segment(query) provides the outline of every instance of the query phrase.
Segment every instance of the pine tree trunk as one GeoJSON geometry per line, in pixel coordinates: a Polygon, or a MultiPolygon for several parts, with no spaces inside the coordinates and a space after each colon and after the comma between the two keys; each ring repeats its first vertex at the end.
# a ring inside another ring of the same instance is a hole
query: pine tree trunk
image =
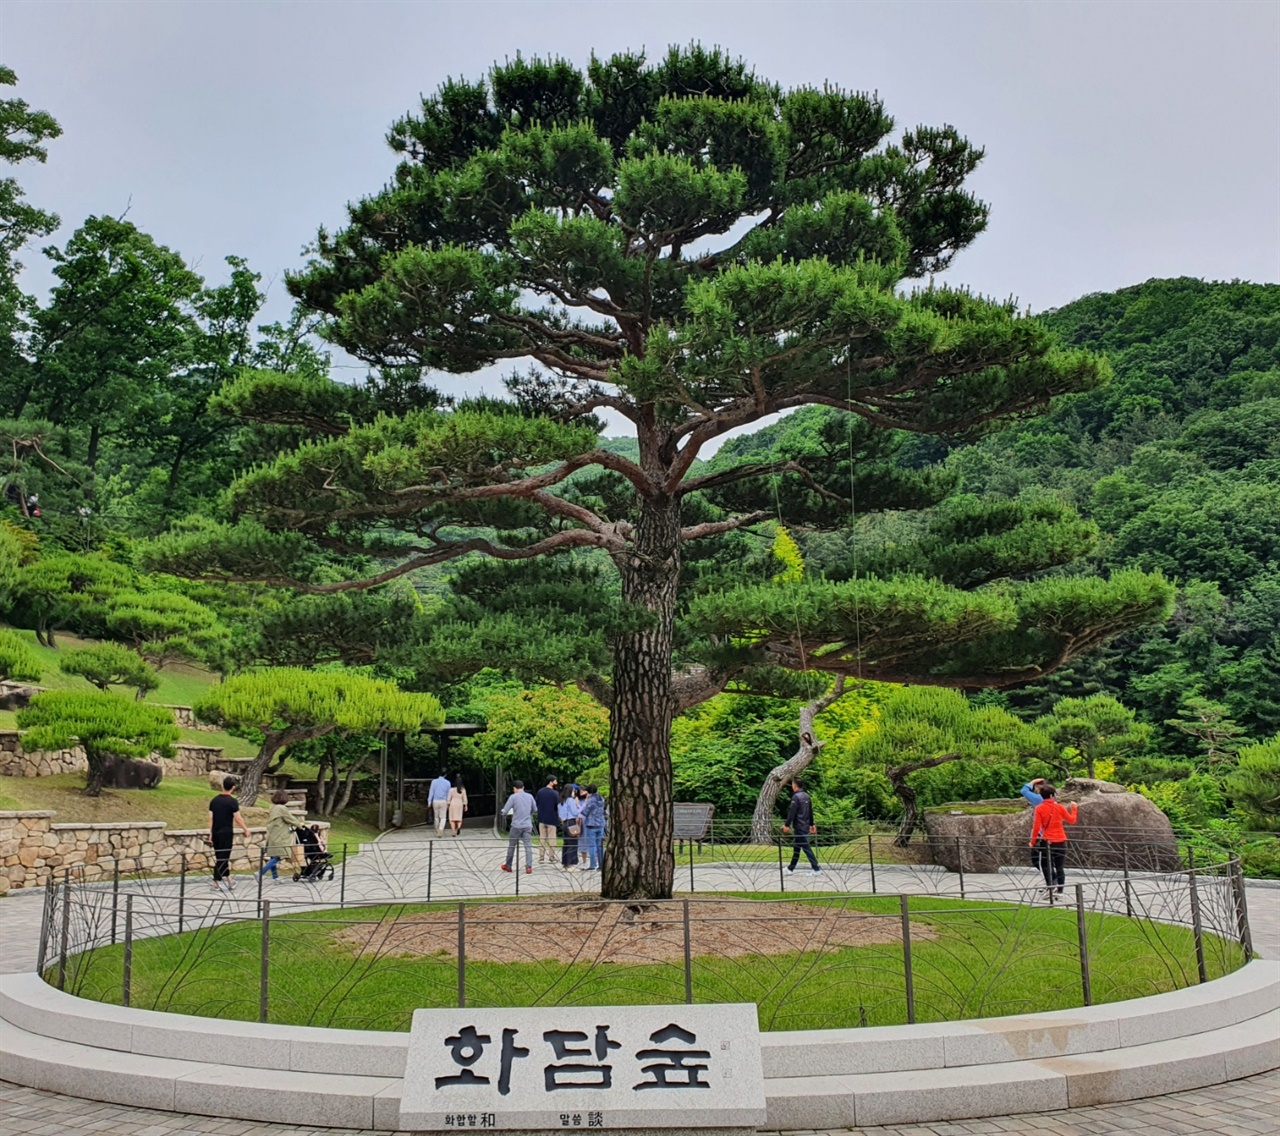
{"type": "Polygon", "coordinates": [[[266,770],[281,749],[290,742],[301,739],[289,736],[283,732],[267,733],[258,753],[239,779],[235,792],[235,796],[242,806],[251,807],[255,805],[260,790],[261,780],[266,770]]]}
{"type": "Polygon", "coordinates": [[[653,615],[651,627],[619,636],[615,643],[609,749],[610,775],[608,846],[603,868],[602,897],[613,899],[670,899],[673,885],[673,798],[670,741],[672,715],[671,676],[674,619],[680,563],[680,509],[678,499],[642,500],[631,549],[619,558],[623,601],[642,607],[653,615]]]}
{"type": "Polygon", "coordinates": [[[90,797],[98,797],[101,793],[104,782],[103,756],[86,751],[87,770],[86,783],[83,794],[90,797]]]}

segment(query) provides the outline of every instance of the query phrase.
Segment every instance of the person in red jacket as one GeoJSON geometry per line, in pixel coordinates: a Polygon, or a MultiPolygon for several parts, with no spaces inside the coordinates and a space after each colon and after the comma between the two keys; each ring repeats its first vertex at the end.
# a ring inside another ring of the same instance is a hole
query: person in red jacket
{"type": "Polygon", "coordinates": [[[1040,845],[1040,864],[1046,883],[1046,894],[1051,902],[1055,893],[1061,896],[1065,883],[1065,861],[1067,837],[1062,823],[1076,824],[1079,812],[1075,803],[1065,806],[1056,801],[1056,787],[1044,781],[1034,787],[1042,799],[1034,811],[1030,845],[1034,848],[1040,845]]]}

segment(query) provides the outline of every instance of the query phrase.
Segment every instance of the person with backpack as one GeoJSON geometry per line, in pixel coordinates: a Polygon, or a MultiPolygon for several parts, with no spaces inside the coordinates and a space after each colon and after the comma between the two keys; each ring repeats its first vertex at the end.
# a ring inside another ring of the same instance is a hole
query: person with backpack
{"type": "Polygon", "coordinates": [[[799,779],[792,779],[792,794],[786,822],[782,828],[783,834],[793,833],[793,854],[787,872],[795,872],[802,850],[806,856],[814,874],[820,874],[821,870],[809,838],[818,831],[814,822],[811,796],[804,790],[804,782],[799,779]]]}
{"type": "Polygon", "coordinates": [[[1022,787],[1021,795],[1035,805],[1031,832],[1030,845],[1038,854],[1039,866],[1046,884],[1046,896],[1052,904],[1055,895],[1063,895],[1065,883],[1065,859],[1068,840],[1063,823],[1076,824],[1078,817],[1078,808],[1074,803],[1064,806],[1056,801],[1056,787],[1042,779],[1036,779],[1022,787]]]}

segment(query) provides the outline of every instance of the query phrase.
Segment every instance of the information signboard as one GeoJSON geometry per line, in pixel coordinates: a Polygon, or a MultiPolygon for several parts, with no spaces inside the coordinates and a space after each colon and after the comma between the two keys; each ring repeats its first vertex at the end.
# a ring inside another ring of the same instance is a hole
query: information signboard
{"type": "Polygon", "coordinates": [[[764,1125],[766,1113],[756,1006],[752,1004],[706,1005],[419,1010],[414,1013],[400,1113],[400,1128],[406,1131],[694,1128],[756,1128],[764,1125]]]}

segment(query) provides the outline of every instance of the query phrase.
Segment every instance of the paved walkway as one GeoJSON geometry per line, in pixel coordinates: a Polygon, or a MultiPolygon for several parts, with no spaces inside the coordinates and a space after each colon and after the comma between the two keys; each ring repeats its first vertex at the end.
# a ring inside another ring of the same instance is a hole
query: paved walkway
{"type": "MultiPolygon", "coordinates": [[[[1280,1132],[1280,1071],[1211,1088],[1115,1105],[977,1120],[848,1130],[864,1136],[1007,1136],[1011,1133],[1050,1136],[1101,1136],[1119,1132],[1131,1136],[1195,1136],[1204,1132],[1224,1136],[1274,1136],[1280,1132]]],[[[92,1133],[103,1136],[355,1136],[355,1130],[316,1129],[184,1115],[97,1103],[0,1083],[0,1136],[57,1136],[92,1133]]],[[[373,1136],[366,1129],[359,1136],[373,1136]]]]}
{"type": "MultiPolygon", "coordinates": [[[[337,905],[340,895],[350,902],[426,898],[428,878],[432,899],[495,896],[580,893],[598,890],[598,878],[590,873],[564,873],[545,867],[528,876],[498,872],[506,844],[480,834],[434,842],[404,837],[366,846],[348,862],[346,876],[310,889],[287,882],[263,892],[276,903],[309,907],[337,905]]],[[[1005,1133],[1043,1133],[1055,1136],[1097,1136],[1122,1132],[1137,1136],[1188,1136],[1208,1131],[1227,1136],[1280,1136],[1280,1071],[1207,1089],[1111,1106],[981,1120],[858,1129],[865,1136],[992,1136],[1005,1133]]],[[[338,1131],[190,1116],[103,1104],[0,1083],[0,1136],[59,1136],[63,1133],[92,1132],[112,1136],[258,1136],[340,1136],[338,1131]]],[[[0,900],[0,973],[34,970],[43,902],[43,892],[33,889],[0,900]]],[[[776,863],[695,863],[691,882],[686,864],[676,879],[679,890],[711,891],[776,890],[780,882],[776,863]]],[[[883,893],[958,895],[959,879],[936,868],[879,866],[875,888],[883,893]]],[[[1255,950],[1265,957],[1280,958],[1280,889],[1249,885],[1248,898],[1255,950]]],[[[781,879],[788,892],[871,891],[869,866],[834,864],[817,877],[803,871],[781,879]]],[[[236,902],[211,893],[203,880],[191,880],[183,901],[188,926],[207,918],[227,918],[230,906],[250,915],[257,891],[242,881],[236,902]]],[[[966,894],[974,898],[1025,898],[1034,891],[1034,875],[1029,871],[966,877],[966,894]]],[[[1124,903],[1123,887],[1111,873],[1081,873],[1090,906],[1113,910],[1124,903]]],[[[1145,912],[1177,917],[1175,897],[1136,879],[1132,894],[1145,912]]],[[[140,883],[153,909],[171,917],[176,901],[176,883],[170,879],[140,883]]]]}

